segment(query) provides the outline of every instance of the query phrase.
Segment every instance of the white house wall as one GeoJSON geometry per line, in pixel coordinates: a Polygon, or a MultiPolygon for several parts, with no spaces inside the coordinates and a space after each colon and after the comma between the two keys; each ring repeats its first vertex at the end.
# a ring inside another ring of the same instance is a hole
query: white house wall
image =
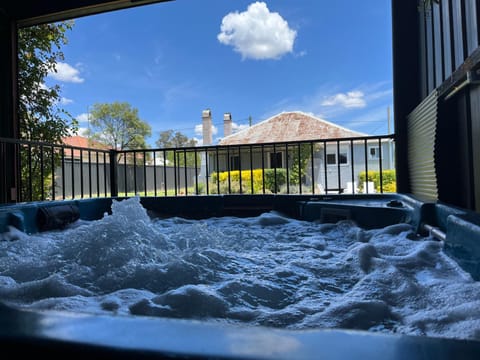
{"type": "MultiPolygon", "coordinates": [[[[327,144],[327,149],[325,153],[322,143],[317,143],[318,145],[314,154],[314,181],[317,189],[345,189],[352,180],[358,187],[359,181],[359,174],[367,169],[370,171],[376,171],[380,170],[379,160],[372,158],[369,154],[370,146],[378,147],[378,141],[368,142],[366,147],[367,153],[367,167],[365,164],[365,142],[353,143],[353,168],[352,165],[351,141],[339,142],[341,153],[347,153],[347,163],[338,165],[327,165],[325,168],[325,154],[333,153],[337,154],[337,146],[335,143],[327,144]]],[[[262,147],[257,145],[251,146],[241,146],[240,149],[241,154],[240,163],[241,170],[245,170],[265,168],[271,168],[270,163],[270,155],[274,150],[272,147],[268,146],[263,147],[263,163],[262,160],[262,147]],[[252,149],[252,156],[250,156],[250,149],[252,149]]],[[[222,149],[218,151],[218,170],[217,167],[216,152],[210,152],[208,169],[210,173],[217,171],[228,171],[229,167],[229,163],[226,150],[222,149]]],[[[381,146],[382,166],[382,170],[393,169],[395,168],[393,161],[394,157],[394,145],[393,141],[382,141],[381,146]]],[[[312,187],[312,167],[309,159],[305,170],[303,185],[307,188],[312,187]]],[[[275,147],[275,152],[282,152],[282,167],[286,166],[286,148],[285,145],[275,147]]],[[[288,149],[290,157],[288,164],[290,169],[293,162],[292,155],[296,145],[289,145],[288,149]]],[[[239,155],[239,147],[233,147],[228,150],[228,157],[239,155]]]]}

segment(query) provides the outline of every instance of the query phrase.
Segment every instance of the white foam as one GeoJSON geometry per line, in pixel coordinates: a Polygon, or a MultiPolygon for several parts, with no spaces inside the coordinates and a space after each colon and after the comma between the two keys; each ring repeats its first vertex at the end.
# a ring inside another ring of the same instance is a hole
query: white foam
{"type": "Polygon", "coordinates": [[[362,230],[350,221],[328,224],[300,221],[272,212],[249,218],[222,217],[203,220],[189,220],[180,218],[150,219],[138,197],[113,202],[112,214],[95,221],[78,221],[63,231],[55,231],[28,236],[13,228],[0,236],[0,300],[21,307],[92,313],[203,319],[296,329],[317,328],[351,328],[393,333],[439,337],[480,340],[480,285],[443,251],[443,243],[430,238],[413,240],[413,228],[407,224],[399,224],[376,230],[362,230]]]}

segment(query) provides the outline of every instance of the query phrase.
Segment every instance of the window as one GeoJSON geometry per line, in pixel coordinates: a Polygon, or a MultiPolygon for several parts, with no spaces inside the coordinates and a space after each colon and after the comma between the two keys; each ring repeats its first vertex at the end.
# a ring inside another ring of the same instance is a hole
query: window
{"type": "MultiPolygon", "coordinates": [[[[326,157],[327,163],[327,165],[337,165],[337,156],[336,152],[334,153],[327,153],[327,159],[326,157]]],[[[348,164],[348,158],[347,151],[341,151],[339,155],[339,161],[340,165],[343,165],[348,164]]]]}
{"type": "Polygon", "coordinates": [[[370,160],[378,160],[380,155],[379,154],[379,147],[377,146],[370,146],[368,152],[368,156],[370,160]]]}
{"type": "Polygon", "coordinates": [[[339,161],[341,165],[343,164],[347,164],[348,162],[347,157],[347,153],[345,152],[341,152],[339,155],[339,161]]]}
{"type": "Polygon", "coordinates": [[[278,152],[274,153],[270,153],[270,168],[282,168],[282,154],[281,152],[278,152]]]}
{"type": "Polygon", "coordinates": [[[238,156],[231,156],[230,159],[230,170],[240,170],[240,157],[238,156]]]}
{"type": "Polygon", "coordinates": [[[332,153],[328,154],[327,155],[327,165],[335,165],[336,163],[336,154],[332,153]]]}

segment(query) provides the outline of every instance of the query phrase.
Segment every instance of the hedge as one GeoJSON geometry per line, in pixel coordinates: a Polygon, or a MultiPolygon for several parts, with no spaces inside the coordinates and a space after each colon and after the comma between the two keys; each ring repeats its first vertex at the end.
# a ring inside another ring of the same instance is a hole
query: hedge
{"type": "Polygon", "coordinates": [[[246,170],[239,171],[239,170],[228,171],[217,173],[212,173],[211,178],[211,185],[212,193],[217,193],[217,181],[219,181],[220,193],[229,193],[229,175],[230,177],[230,193],[240,193],[240,178],[241,176],[242,188],[242,193],[252,193],[252,174],[253,176],[253,193],[263,193],[263,177],[265,177],[265,193],[275,193],[279,192],[281,186],[286,185],[286,169],[278,168],[276,170],[276,189],[275,186],[275,169],[265,169],[262,174],[262,169],[246,170]]]}
{"type": "MultiPolygon", "coordinates": [[[[382,170],[382,176],[383,192],[396,192],[396,175],[395,170],[382,170]]],[[[373,182],[376,192],[381,192],[380,183],[380,171],[371,171],[371,169],[368,173],[368,181],[373,182]]],[[[366,172],[362,170],[359,174],[359,190],[363,192],[364,184],[366,180],[366,172]]]]}

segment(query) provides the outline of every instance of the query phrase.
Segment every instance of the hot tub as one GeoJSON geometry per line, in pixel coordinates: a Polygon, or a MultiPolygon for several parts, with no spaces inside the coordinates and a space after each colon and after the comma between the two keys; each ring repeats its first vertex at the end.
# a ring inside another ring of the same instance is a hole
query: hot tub
{"type": "MultiPolygon", "coordinates": [[[[480,342],[475,340],[463,340],[434,337],[391,334],[354,329],[314,328],[296,330],[265,326],[257,326],[166,317],[122,316],[19,308],[3,304],[0,308],[1,316],[0,340],[5,351],[11,350],[20,356],[37,349],[47,355],[66,355],[95,356],[107,358],[237,358],[290,359],[313,358],[341,359],[362,358],[380,359],[403,358],[421,359],[428,358],[480,358],[480,342]]],[[[428,236],[442,242],[446,251],[475,280],[479,280],[480,238],[480,222],[476,214],[444,205],[422,202],[407,195],[383,195],[349,196],[263,195],[255,196],[233,195],[200,197],[154,198],[142,197],[139,201],[153,219],[168,219],[174,217],[185,219],[202,219],[232,217],[247,218],[273,212],[289,218],[320,224],[331,224],[341,222],[353,222],[367,231],[409,223],[419,238],[428,236]]],[[[78,221],[95,221],[112,212],[112,201],[122,202],[123,198],[110,199],[91,199],[10,205],[0,207],[0,233],[4,233],[12,226],[27,234],[55,231],[78,221]]]]}

